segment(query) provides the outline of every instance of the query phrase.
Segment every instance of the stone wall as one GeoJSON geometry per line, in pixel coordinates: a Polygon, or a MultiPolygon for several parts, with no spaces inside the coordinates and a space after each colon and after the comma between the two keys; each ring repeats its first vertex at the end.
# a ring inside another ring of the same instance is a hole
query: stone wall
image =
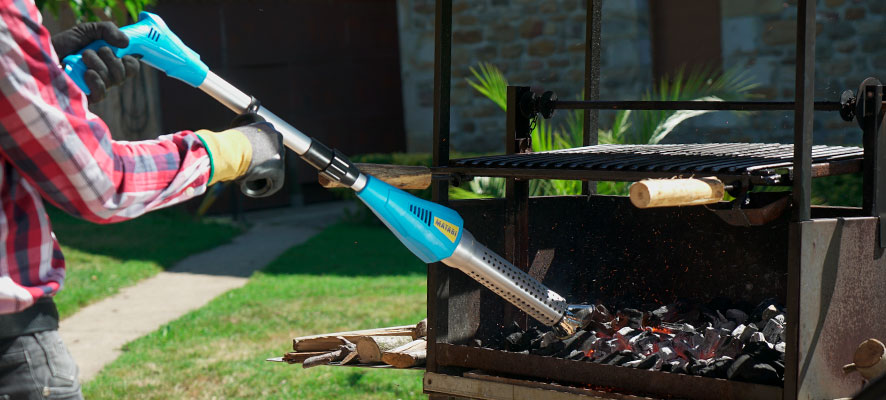
{"type": "MultiPolygon", "coordinates": [[[[554,0],[543,2],[524,0],[454,0],[453,36],[452,141],[454,149],[464,151],[502,151],[505,120],[502,111],[467,85],[468,68],[480,62],[490,62],[500,67],[512,84],[530,85],[539,90],[554,90],[563,98],[577,98],[583,86],[585,0],[554,0]]],[[[796,0],[721,0],[723,65],[744,70],[760,85],[754,92],[762,100],[793,100],[796,15],[796,0]]],[[[865,77],[874,76],[886,80],[886,33],[886,0],[819,0],[817,4],[818,18],[816,81],[816,99],[836,101],[844,89],[855,90],[865,77]]],[[[602,99],[637,99],[652,86],[648,0],[603,0],[600,95],[602,99]]],[[[432,144],[434,25],[434,0],[398,0],[404,101],[409,151],[430,151],[432,144]]],[[[717,112],[685,122],[664,141],[669,143],[688,142],[741,141],[792,142],[793,115],[789,112],[734,113],[717,112]]],[[[818,112],[814,127],[816,143],[855,145],[862,141],[856,124],[843,122],[836,113],[818,112]]],[[[601,127],[606,127],[608,114],[601,115],[601,127]]]]}
{"type": "MultiPolygon", "coordinates": [[[[818,0],[817,5],[815,95],[816,101],[838,101],[843,89],[856,90],[863,79],[870,76],[886,79],[886,0],[818,0]]],[[[761,86],[754,91],[762,100],[794,100],[796,1],[770,0],[747,0],[743,1],[721,0],[723,18],[722,23],[723,66],[745,69],[761,86]]],[[[666,142],[707,141],[759,141],[791,143],[793,139],[793,114],[789,112],[769,112],[743,115],[724,112],[701,117],[681,126],[666,142]]],[[[813,130],[815,144],[861,145],[861,133],[855,122],[849,123],[842,121],[837,113],[817,111],[813,130]]]]}
{"type": "MultiPolygon", "coordinates": [[[[451,134],[453,149],[461,151],[503,151],[505,122],[503,111],[468,85],[465,78],[472,77],[469,68],[485,61],[499,67],[512,85],[529,85],[538,91],[553,90],[562,98],[579,98],[584,83],[585,0],[553,0],[544,2],[524,0],[485,0],[475,1],[455,0],[453,4],[453,22],[451,134]]],[[[430,151],[432,147],[434,32],[434,0],[399,0],[402,78],[408,150],[413,151],[430,151]]],[[[646,0],[604,1],[603,12],[601,62],[601,99],[629,99],[646,90],[651,82],[651,58],[648,23],[648,4],[646,0]]]]}

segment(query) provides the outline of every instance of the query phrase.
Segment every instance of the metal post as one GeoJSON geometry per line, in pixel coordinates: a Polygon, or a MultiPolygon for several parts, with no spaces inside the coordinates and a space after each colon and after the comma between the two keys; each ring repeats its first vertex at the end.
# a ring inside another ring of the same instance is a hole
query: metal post
{"type": "Polygon", "coordinates": [[[792,220],[789,230],[787,293],[787,321],[786,338],[784,399],[796,399],[799,392],[800,379],[799,362],[800,287],[803,261],[804,226],[810,224],[811,216],[811,159],[813,116],[815,43],[816,23],[816,0],[798,0],[796,47],[795,103],[794,116],[793,199],[792,220]]]}
{"type": "Polygon", "coordinates": [[[863,176],[863,201],[862,206],[864,214],[879,218],[878,238],[877,242],[880,248],[886,248],[886,164],[886,158],[886,124],[884,124],[884,109],[883,105],[884,87],[876,80],[868,79],[859,90],[857,101],[861,103],[861,114],[856,116],[859,120],[863,130],[864,161],[863,176]]]}
{"type": "MultiPolygon", "coordinates": [[[[450,120],[451,49],[452,27],[452,0],[437,0],[435,18],[435,49],[433,138],[434,142],[433,167],[445,166],[449,164],[450,120]]],[[[426,368],[428,372],[438,372],[436,360],[436,345],[439,337],[447,337],[447,332],[438,329],[448,323],[448,305],[445,299],[449,299],[448,290],[448,267],[440,263],[428,264],[428,287],[427,296],[428,318],[428,344],[426,368]]],[[[432,199],[439,203],[448,203],[448,181],[434,181],[432,188],[432,199]]]]}
{"type": "Polygon", "coordinates": [[[794,207],[793,221],[804,221],[811,219],[811,153],[813,134],[814,67],[815,57],[816,9],[816,1],[798,0],[796,53],[794,141],[793,198],[794,207]]]}
{"type": "MultiPolygon", "coordinates": [[[[504,257],[522,271],[529,271],[528,226],[528,213],[529,181],[509,178],[506,184],[505,243],[505,252],[504,257]]],[[[530,92],[530,88],[509,86],[507,90],[507,116],[505,144],[507,154],[514,154],[527,151],[529,147],[530,129],[530,121],[520,112],[519,101],[523,95],[530,92]]],[[[504,318],[505,327],[511,321],[517,321],[521,327],[526,328],[528,321],[527,315],[515,307],[509,306],[505,309],[504,318]]]]}
{"type": "MultiPolygon", "coordinates": [[[[600,70],[601,24],[602,0],[587,0],[585,53],[584,100],[598,100],[599,96],[600,70]]],[[[583,141],[584,146],[594,145],[598,144],[598,124],[599,114],[598,110],[584,110],[583,141]]],[[[582,193],[586,195],[596,193],[596,187],[594,182],[586,181],[582,183],[582,193]]]]}

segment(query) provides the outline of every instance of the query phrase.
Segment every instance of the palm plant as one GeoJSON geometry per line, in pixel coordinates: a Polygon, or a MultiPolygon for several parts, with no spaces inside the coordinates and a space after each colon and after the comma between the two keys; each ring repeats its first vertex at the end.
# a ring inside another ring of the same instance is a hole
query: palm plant
{"type": "MultiPolygon", "coordinates": [[[[679,101],[683,100],[708,101],[738,100],[748,98],[751,90],[757,86],[746,72],[734,69],[721,73],[713,68],[700,68],[686,73],[682,68],[672,78],[664,77],[657,87],[643,96],[643,100],[658,100],[679,101]]],[[[705,110],[643,110],[633,113],[629,110],[621,110],[616,113],[610,129],[598,129],[598,141],[602,144],[656,144],[660,142],[684,121],[713,111],[705,110]]],[[[547,121],[540,119],[531,133],[532,148],[534,152],[577,147],[582,145],[584,114],[582,110],[566,111],[565,124],[554,127],[547,121]]],[[[506,111],[507,80],[498,68],[488,63],[480,63],[477,68],[469,68],[476,80],[466,78],[469,85],[506,111]]],[[[530,184],[530,196],[581,194],[581,181],[533,180],[530,184]]],[[[472,192],[495,197],[504,197],[504,180],[499,178],[477,178],[470,184],[472,192]]],[[[624,182],[598,182],[597,193],[626,195],[628,184],[624,182]]]]}

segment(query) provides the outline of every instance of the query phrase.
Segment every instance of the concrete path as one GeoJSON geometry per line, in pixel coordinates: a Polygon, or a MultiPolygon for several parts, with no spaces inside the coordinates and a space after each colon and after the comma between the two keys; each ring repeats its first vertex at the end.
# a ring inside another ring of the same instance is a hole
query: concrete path
{"type": "Polygon", "coordinates": [[[60,322],[60,334],[80,367],[80,378],[82,382],[90,381],[104,366],[118,357],[124,344],[147,334],[190,311],[200,308],[217,296],[232,289],[243,286],[253,272],[265,266],[290,247],[304,242],[327,225],[338,220],[348,203],[335,203],[247,213],[246,219],[253,226],[227,245],[186,258],[170,269],[135,285],[121,290],[118,294],[88,306],[60,322]]]}

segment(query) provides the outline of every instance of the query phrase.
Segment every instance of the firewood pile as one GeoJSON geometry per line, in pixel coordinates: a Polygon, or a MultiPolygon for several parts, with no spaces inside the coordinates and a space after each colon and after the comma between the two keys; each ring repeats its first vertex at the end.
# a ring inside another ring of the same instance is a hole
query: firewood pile
{"type": "Polygon", "coordinates": [[[423,320],[414,325],[410,325],[332,333],[293,338],[293,351],[285,354],[280,360],[291,364],[300,363],[306,368],[324,365],[386,365],[398,368],[419,367],[425,365],[426,353],[427,320],[423,320]]]}

